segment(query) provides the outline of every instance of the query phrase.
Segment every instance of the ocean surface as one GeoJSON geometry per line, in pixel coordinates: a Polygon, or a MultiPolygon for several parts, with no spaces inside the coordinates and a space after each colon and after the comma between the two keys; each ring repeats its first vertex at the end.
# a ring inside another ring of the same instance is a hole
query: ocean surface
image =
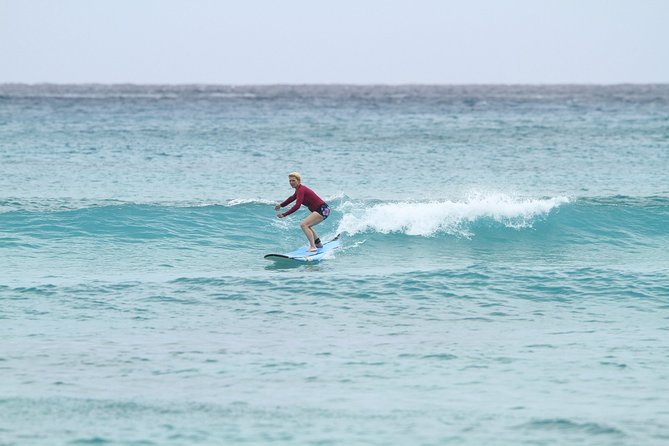
{"type": "Polygon", "coordinates": [[[0,85],[0,446],[13,445],[664,445],[669,442],[669,85],[567,86],[274,86],[0,85]],[[333,208],[331,217],[315,228],[324,240],[341,234],[342,248],[321,263],[286,266],[264,260],[264,254],[287,252],[306,244],[299,226],[305,210],[279,220],[273,206],[293,193],[286,174],[293,170],[333,208]]]}

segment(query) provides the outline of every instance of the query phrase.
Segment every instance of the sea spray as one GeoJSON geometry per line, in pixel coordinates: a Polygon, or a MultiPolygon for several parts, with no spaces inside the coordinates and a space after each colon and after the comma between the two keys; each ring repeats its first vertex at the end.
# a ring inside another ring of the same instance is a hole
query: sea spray
{"type": "Polygon", "coordinates": [[[353,235],[361,232],[372,231],[383,233],[403,233],[408,235],[431,236],[441,232],[469,237],[473,234],[468,224],[483,219],[490,219],[512,228],[530,228],[535,220],[546,215],[559,206],[570,201],[567,197],[544,198],[540,199],[517,198],[501,193],[474,195],[462,201],[396,202],[376,204],[368,208],[357,208],[353,205],[347,206],[350,210],[345,213],[336,232],[353,235]]]}

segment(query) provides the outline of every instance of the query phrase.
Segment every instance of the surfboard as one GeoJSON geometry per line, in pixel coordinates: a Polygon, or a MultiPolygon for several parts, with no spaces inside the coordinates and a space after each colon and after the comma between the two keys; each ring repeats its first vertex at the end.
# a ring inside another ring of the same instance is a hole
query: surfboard
{"type": "Polygon", "coordinates": [[[323,243],[323,247],[314,252],[307,251],[308,247],[303,247],[291,252],[283,254],[266,254],[264,257],[265,259],[277,262],[283,261],[298,262],[317,262],[323,259],[333,252],[332,251],[340,247],[339,234],[335,238],[327,242],[323,243]]]}

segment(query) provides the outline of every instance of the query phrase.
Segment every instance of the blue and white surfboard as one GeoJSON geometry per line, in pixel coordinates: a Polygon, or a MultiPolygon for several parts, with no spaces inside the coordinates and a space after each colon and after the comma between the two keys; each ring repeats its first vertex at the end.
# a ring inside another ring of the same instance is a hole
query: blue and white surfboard
{"type": "Polygon", "coordinates": [[[263,257],[266,259],[276,261],[285,261],[308,262],[317,262],[323,259],[332,253],[332,251],[340,247],[339,234],[334,239],[324,243],[323,247],[314,252],[307,251],[307,246],[288,253],[282,254],[268,254],[263,257]]]}

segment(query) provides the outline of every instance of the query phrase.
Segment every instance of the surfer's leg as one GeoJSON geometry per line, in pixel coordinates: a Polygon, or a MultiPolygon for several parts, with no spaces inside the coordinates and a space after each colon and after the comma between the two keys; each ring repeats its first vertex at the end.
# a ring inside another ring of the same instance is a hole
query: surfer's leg
{"type": "Polygon", "coordinates": [[[323,245],[316,232],[313,228],[312,226],[311,228],[310,228],[313,234],[314,238],[315,246],[318,248],[322,248],[323,246],[323,245]]]}
{"type": "Polygon", "coordinates": [[[304,219],[300,226],[305,234],[309,242],[309,247],[308,251],[313,251],[317,250],[315,243],[315,238],[314,233],[311,227],[323,221],[323,217],[316,212],[312,212],[308,217],[304,219]]]}
{"type": "MultiPolygon", "coordinates": [[[[317,224],[324,220],[329,216],[330,212],[328,205],[324,203],[320,207],[318,211],[316,211],[322,218],[317,224]]],[[[318,249],[323,247],[323,245],[316,232],[313,228],[313,226],[312,225],[311,230],[313,233],[315,241],[315,245],[318,249]]]]}

